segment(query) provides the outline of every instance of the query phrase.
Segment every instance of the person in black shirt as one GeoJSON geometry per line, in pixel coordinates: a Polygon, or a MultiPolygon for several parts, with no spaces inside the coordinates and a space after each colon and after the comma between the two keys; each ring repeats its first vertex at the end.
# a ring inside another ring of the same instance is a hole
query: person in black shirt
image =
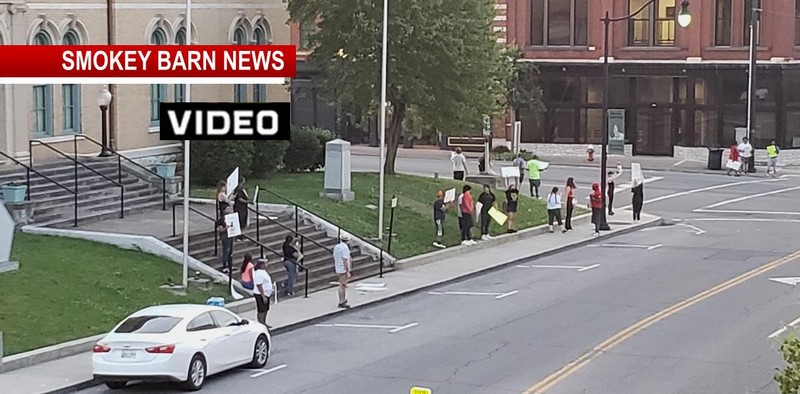
{"type": "MultiPolygon", "coordinates": [[[[248,206],[251,202],[248,195],[244,187],[244,183],[245,181],[244,177],[241,177],[239,183],[234,192],[233,210],[238,214],[240,223],[240,228],[244,229],[247,227],[248,211],[248,206]]],[[[238,240],[243,240],[243,236],[239,236],[238,240]]]]}
{"type": "Polygon", "coordinates": [[[223,272],[227,274],[233,269],[233,241],[230,237],[229,239],[227,230],[229,226],[225,221],[224,216],[225,215],[232,213],[232,208],[228,205],[223,212],[223,216],[219,218],[216,224],[222,246],[222,253],[220,259],[222,264],[223,272]]]}
{"type": "Polygon", "coordinates": [[[492,238],[489,234],[489,230],[490,220],[489,211],[493,206],[496,200],[495,194],[494,196],[489,185],[483,185],[483,191],[477,201],[482,204],[480,212],[481,228],[481,240],[488,240],[492,238]]]}
{"type": "Polygon", "coordinates": [[[632,189],[632,197],[633,219],[635,221],[641,221],[641,213],[643,205],[644,195],[643,190],[643,186],[644,182],[641,180],[634,180],[633,184],[635,185],[632,189]]]}
{"type": "Polygon", "coordinates": [[[443,236],[444,222],[446,215],[446,206],[444,202],[444,194],[441,190],[437,192],[437,198],[433,205],[433,217],[436,231],[435,240],[432,245],[442,249],[446,248],[442,240],[443,236]]]}
{"type": "Polygon", "coordinates": [[[286,296],[294,296],[293,287],[297,277],[297,264],[302,257],[300,253],[293,244],[294,239],[292,235],[287,235],[282,246],[283,258],[283,265],[287,272],[287,278],[283,283],[286,296]]]}
{"type": "Polygon", "coordinates": [[[519,191],[516,185],[512,184],[508,188],[505,193],[506,197],[505,206],[505,211],[508,216],[508,228],[507,233],[513,233],[517,231],[514,228],[514,222],[515,218],[518,208],[518,203],[519,191]]]}

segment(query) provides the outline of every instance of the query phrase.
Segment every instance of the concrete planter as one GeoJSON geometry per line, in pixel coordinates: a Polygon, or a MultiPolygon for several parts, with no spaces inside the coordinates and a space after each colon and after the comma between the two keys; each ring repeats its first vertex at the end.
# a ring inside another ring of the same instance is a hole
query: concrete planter
{"type": "Polygon", "coordinates": [[[156,172],[158,175],[167,179],[174,178],[177,164],[173,162],[174,163],[156,163],[156,172]]]}
{"type": "Polygon", "coordinates": [[[3,197],[6,203],[20,203],[24,202],[27,190],[27,185],[14,185],[6,184],[8,185],[3,185],[0,189],[3,193],[3,197]]]}

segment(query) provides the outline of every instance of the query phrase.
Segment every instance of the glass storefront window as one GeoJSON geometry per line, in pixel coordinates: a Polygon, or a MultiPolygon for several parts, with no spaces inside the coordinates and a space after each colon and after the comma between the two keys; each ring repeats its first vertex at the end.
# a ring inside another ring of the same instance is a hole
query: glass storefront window
{"type": "Polygon", "coordinates": [[[797,126],[800,125],[800,108],[787,109],[786,116],[786,125],[788,125],[786,131],[786,137],[783,144],[778,143],[783,148],[800,148],[800,127],[797,126]]]}
{"type": "Polygon", "coordinates": [[[571,143],[575,142],[577,134],[575,128],[575,110],[573,109],[557,108],[551,112],[551,121],[547,130],[550,134],[545,136],[547,142],[558,143],[571,143]]]}
{"type": "Polygon", "coordinates": [[[603,126],[603,122],[602,109],[581,109],[581,128],[580,143],[602,144],[603,126]]]}
{"type": "Polygon", "coordinates": [[[695,111],[693,146],[726,146],[733,141],[719,141],[717,133],[717,115],[716,111],[695,111]]]}
{"type": "Polygon", "coordinates": [[[637,100],[641,103],[671,103],[673,99],[673,78],[669,77],[642,77],[636,79],[637,100]]]}

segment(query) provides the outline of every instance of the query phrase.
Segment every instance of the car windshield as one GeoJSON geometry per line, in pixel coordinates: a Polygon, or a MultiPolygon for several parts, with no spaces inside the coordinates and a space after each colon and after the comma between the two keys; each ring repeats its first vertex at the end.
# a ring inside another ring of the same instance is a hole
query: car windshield
{"type": "Polygon", "coordinates": [[[167,333],[175,327],[183,318],[168,316],[137,316],[135,317],[131,317],[124,321],[115,331],[115,333],[130,333],[153,334],[167,333]]]}

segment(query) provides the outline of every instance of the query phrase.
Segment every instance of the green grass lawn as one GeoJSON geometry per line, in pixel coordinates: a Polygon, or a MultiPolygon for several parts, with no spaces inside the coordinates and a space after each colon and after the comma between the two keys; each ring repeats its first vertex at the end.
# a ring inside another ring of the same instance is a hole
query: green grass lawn
{"type": "MultiPolygon", "coordinates": [[[[248,180],[247,188],[252,190],[256,185],[276,192],[308,209],[316,214],[358,236],[367,238],[376,236],[378,210],[366,208],[367,204],[378,205],[379,183],[378,175],[373,173],[352,173],[352,186],[356,199],[349,202],[338,202],[318,197],[323,187],[323,173],[302,173],[298,174],[275,174],[260,180],[248,180]]],[[[433,210],[432,205],[436,198],[436,191],[455,187],[459,192],[464,183],[449,180],[400,175],[385,177],[385,225],[389,227],[391,199],[394,194],[398,197],[398,206],[395,211],[393,232],[397,235],[393,240],[391,254],[400,259],[436,250],[432,245],[434,238],[433,210]]],[[[520,195],[517,228],[522,229],[545,223],[547,218],[546,209],[542,202],[520,195]]],[[[449,212],[445,224],[445,245],[457,245],[460,240],[456,212],[449,212]]],[[[191,192],[194,197],[214,198],[214,189],[200,188],[191,192]]],[[[262,191],[259,201],[285,204],[287,202],[262,191]]],[[[505,198],[504,191],[494,190],[499,209],[505,198]]],[[[492,234],[504,233],[506,229],[493,222],[490,230],[492,234]]],[[[481,190],[481,185],[473,185],[472,195],[476,202],[481,190]]],[[[480,236],[477,224],[472,236],[480,236]]]]}
{"type": "Polygon", "coordinates": [[[152,255],[82,240],[16,233],[12,251],[12,260],[20,262],[20,270],[13,272],[0,274],[0,329],[4,334],[5,355],[10,355],[70,340],[106,332],[127,315],[146,306],[173,303],[205,303],[208,297],[220,295],[220,291],[205,291],[191,289],[186,297],[177,296],[159,288],[170,277],[180,283],[181,266],[152,255]]]}

